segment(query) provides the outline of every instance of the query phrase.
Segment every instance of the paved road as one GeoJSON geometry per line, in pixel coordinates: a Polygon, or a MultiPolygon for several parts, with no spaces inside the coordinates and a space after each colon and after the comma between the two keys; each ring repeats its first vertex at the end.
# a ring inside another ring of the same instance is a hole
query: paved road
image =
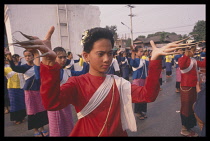
{"type": "MultiPolygon", "coordinates": [[[[163,77],[163,85],[161,86],[163,90],[161,91],[160,92],[155,102],[149,103],[148,102],[147,114],[148,118],[144,120],[142,120],[136,119],[138,130],[137,128],[137,132],[132,132],[128,131],[128,136],[144,137],[142,136],[149,137],[182,137],[182,135],[180,135],[181,125],[180,112],[179,114],[180,106],[180,94],[175,92],[175,69],[173,69],[172,77],[166,79],[165,75],[165,71],[163,77]]],[[[14,125],[10,120],[9,114],[5,114],[4,117],[4,136],[7,137],[15,137],[19,136],[24,137],[28,137],[33,136],[33,131],[31,130],[27,130],[27,117],[25,122],[19,125],[14,125]]],[[[76,114],[74,108],[72,108],[74,117],[74,122],[78,121],[77,120],[76,114]]],[[[197,126],[192,129],[198,133],[200,132],[198,126],[197,126]]],[[[48,130],[48,125],[47,124],[44,128],[48,130]]]]}

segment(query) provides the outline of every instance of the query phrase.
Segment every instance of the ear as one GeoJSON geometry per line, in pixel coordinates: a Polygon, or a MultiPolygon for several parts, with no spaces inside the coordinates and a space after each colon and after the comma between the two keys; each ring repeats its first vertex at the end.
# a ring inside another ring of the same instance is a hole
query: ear
{"type": "Polygon", "coordinates": [[[89,53],[88,53],[84,51],[83,50],[82,56],[83,54],[83,57],[87,63],[88,62],[90,61],[89,58],[89,53]]]}

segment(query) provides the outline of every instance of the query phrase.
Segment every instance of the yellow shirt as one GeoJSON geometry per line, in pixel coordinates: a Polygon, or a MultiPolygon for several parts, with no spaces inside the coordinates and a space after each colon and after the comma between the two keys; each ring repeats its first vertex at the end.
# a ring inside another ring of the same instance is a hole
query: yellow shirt
{"type": "Polygon", "coordinates": [[[149,58],[147,56],[143,56],[140,58],[148,61],[149,61],[149,58]]]}
{"type": "MultiPolygon", "coordinates": [[[[17,73],[16,73],[11,77],[9,78],[7,84],[7,88],[20,88],[20,81],[17,73]]],[[[12,72],[12,69],[9,67],[5,67],[4,70],[4,74],[6,77],[8,73],[12,72]]]]}
{"type": "Polygon", "coordinates": [[[83,58],[79,58],[79,65],[82,66],[83,66],[83,62],[84,62],[83,58]]]}
{"type": "Polygon", "coordinates": [[[171,63],[173,56],[171,55],[166,55],[165,58],[166,58],[166,62],[170,62],[171,63]]]}

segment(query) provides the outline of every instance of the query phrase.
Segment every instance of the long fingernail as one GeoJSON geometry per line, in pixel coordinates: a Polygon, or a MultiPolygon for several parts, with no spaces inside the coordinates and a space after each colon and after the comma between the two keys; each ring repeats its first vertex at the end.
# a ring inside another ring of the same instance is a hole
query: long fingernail
{"type": "Polygon", "coordinates": [[[36,58],[43,57],[49,54],[49,52],[47,52],[43,54],[36,57],[36,58]]]}
{"type": "Polygon", "coordinates": [[[13,34],[16,32],[20,32],[24,37],[30,40],[33,40],[33,36],[30,36],[25,34],[20,31],[15,31],[13,34]]]}

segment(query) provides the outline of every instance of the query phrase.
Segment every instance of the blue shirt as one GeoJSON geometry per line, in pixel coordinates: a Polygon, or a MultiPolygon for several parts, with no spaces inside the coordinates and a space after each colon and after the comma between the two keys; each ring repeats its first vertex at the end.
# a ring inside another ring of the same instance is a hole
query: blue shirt
{"type": "MultiPolygon", "coordinates": [[[[182,58],[182,54],[178,54],[177,56],[176,54],[174,58],[177,63],[178,61],[178,60],[181,56],[182,58]]],[[[180,67],[178,66],[180,65],[176,64],[176,68],[180,67]]]]}
{"type": "MultiPolygon", "coordinates": [[[[26,80],[23,88],[25,90],[31,90],[36,91],[40,90],[40,66],[38,66],[34,65],[34,71],[35,72],[33,76],[26,80]]],[[[13,61],[8,61],[10,62],[10,66],[13,71],[20,73],[24,73],[32,67],[33,67],[33,66],[31,66],[27,64],[16,66],[15,65],[13,61]]]]}
{"type": "MultiPolygon", "coordinates": [[[[77,71],[70,69],[72,68],[66,68],[69,69],[71,71],[71,75],[74,76],[78,76],[84,74],[86,74],[89,70],[89,64],[85,63],[84,65],[83,63],[83,69],[81,71],[77,71]]],[[[60,82],[63,78],[64,69],[63,71],[63,69],[60,69],[60,82]]]]}
{"type": "MultiPolygon", "coordinates": [[[[206,52],[201,52],[200,55],[200,57],[206,57],[206,52]]],[[[205,59],[201,59],[201,61],[203,60],[205,59]]]]}
{"type": "MultiPolygon", "coordinates": [[[[71,60],[69,59],[67,59],[65,66],[69,65],[71,62],[71,60]]],[[[74,66],[73,64],[70,68],[70,69],[75,70],[74,67],[74,66]]],[[[74,60],[74,63],[78,63],[79,62],[79,58],[78,60],[74,60]]]]}
{"type": "MultiPolygon", "coordinates": [[[[148,74],[148,71],[149,61],[146,61],[146,68],[145,67],[145,65],[142,65],[144,66],[140,68],[135,71],[133,71],[133,75],[132,77],[133,81],[135,79],[146,79],[147,75],[146,77],[145,69],[146,69],[148,74]]],[[[136,59],[131,59],[130,61],[130,65],[135,68],[138,68],[140,64],[140,58],[134,58],[136,59]]]]}

